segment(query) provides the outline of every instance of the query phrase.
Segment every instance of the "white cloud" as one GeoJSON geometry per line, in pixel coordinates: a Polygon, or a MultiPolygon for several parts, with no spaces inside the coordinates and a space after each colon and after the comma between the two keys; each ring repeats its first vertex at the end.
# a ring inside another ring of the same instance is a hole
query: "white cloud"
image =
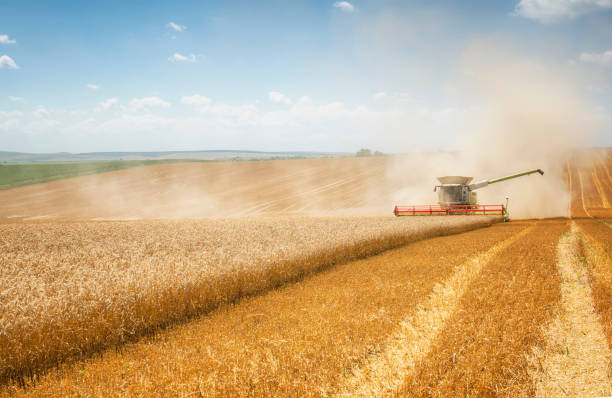
{"type": "Polygon", "coordinates": [[[188,55],[188,56],[177,53],[175,53],[167,59],[172,62],[195,62],[197,57],[193,54],[188,55]]]}
{"type": "Polygon", "coordinates": [[[221,103],[200,95],[195,94],[181,98],[180,103],[194,106],[192,114],[171,114],[165,110],[171,105],[158,97],[135,98],[123,107],[117,98],[110,98],[89,109],[47,109],[42,106],[20,118],[18,113],[0,115],[0,131],[12,134],[45,134],[59,148],[72,145],[76,141],[81,142],[82,150],[88,151],[96,140],[106,140],[109,135],[116,135],[129,144],[144,150],[151,143],[146,140],[154,133],[169,149],[178,144],[199,147],[234,147],[278,149],[301,148],[318,148],[322,150],[344,150],[354,142],[386,151],[392,151],[403,146],[406,137],[413,146],[415,139],[406,133],[407,129],[422,132],[421,137],[443,136],[442,132],[455,128],[459,113],[424,107],[407,107],[390,96],[384,107],[349,106],[342,102],[317,103],[305,95],[290,105],[272,109],[262,109],[251,103],[237,105],[221,103]],[[101,112],[103,108],[111,108],[114,112],[101,112]],[[386,147],[381,146],[381,142],[393,143],[386,147]],[[205,130],[216,134],[202,134],[205,130]]]}
{"type": "Polygon", "coordinates": [[[612,50],[609,50],[602,53],[582,53],[579,58],[582,63],[596,64],[602,66],[612,66],[612,50]]]}
{"type": "Polygon", "coordinates": [[[400,102],[406,103],[407,102],[411,102],[416,104],[420,102],[409,94],[404,92],[390,92],[392,93],[384,92],[378,92],[373,95],[373,99],[376,101],[391,101],[399,103],[400,102]]]}
{"type": "Polygon", "coordinates": [[[0,111],[0,118],[18,118],[23,116],[23,112],[19,111],[0,111]]]}
{"type": "Polygon", "coordinates": [[[6,55],[2,55],[1,57],[0,55],[0,69],[5,68],[5,67],[11,69],[19,69],[19,67],[12,58],[6,55]]]}
{"type": "Polygon", "coordinates": [[[612,7],[612,0],[521,0],[515,7],[514,15],[516,15],[531,19],[538,20],[542,22],[554,22],[566,19],[572,19],[585,14],[608,9],[612,7]]]}
{"type": "Polygon", "coordinates": [[[186,96],[181,98],[180,102],[184,104],[191,105],[199,106],[208,105],[212,103],[212,101],[210,98],[197,94],[195,94],[191,96],[186,96]]]}
{"type": "Polygon", "coordinates": [[[312,103],[312,98],[308,96],[303,96],[299,98],[298,103],[299,104],[308,104],[312,103]]]}
{"type": "Polygon", "coordinates": [[[170,103],[167,102],[157,97],[145,97],[143,98],[136,98],[131,100],[128,105],[128,109],[132,111],[146,110],[152,108],[166,108],[170,107],[170,103]]]}
{"type": "Polygon", "coordinates": [[[117,97],[113,97],[99,103],[99,108],[102,110],[106,110],[112,107],[117,104],[118,104],[119,100],[117,97]]]}
{"type": "Polygon", "coordinates": [[[178,32],[182,32],[187,29],[187,27],[182,25],[179,25],[171,21],[171,22],[168,23],[167,26],[178,32]]]}
{"type": "Polygon", "coordinates": [[[8,96],[8,99],[13,102],[25,102],[25,99],[22,97],[12,96],[8,96]]]}
{"type": "Polygon", "coordinates": [[[93,90],[97,90],[101,87],[100,86],[95,84],[89,83],[86,85],[89,89],[93,90]]]}
{"type": "Polygon", "coordinates": [[[39,106],[31,113],[37,118],[45,118],[50,116],[50,111],[48,110],[43,106],[39,106]]]}
{"type": "Polygon", "coordinates": [[[346,1],[338,1],[333,4],[333,7],[340,9],[341,11],[348,12],[353,12],[355,9],[354,5],[346,1]]]}
{"type": "Polygon", "coordinates": [[[276,103],[280,103],[287,104],[287,105],[292,104],[292,103],[291,99],[287,97],[283,94],[282,93],[273,91],[274,92],[269,92],[268,95],[269,100],[276,103]]]}
{"type": "Polygon", "coordinates": [[[0,44],[15,44],[16,42],[16,40],[9,39],[8,35],[2,34],[0,36],[0,44]]]}
{"type": "Polygon", "coordinates": [[[373,95],[373,99],[377,101],[384,99],[387,95],[387,93],[385,92],[378,92],[373,95]]]}

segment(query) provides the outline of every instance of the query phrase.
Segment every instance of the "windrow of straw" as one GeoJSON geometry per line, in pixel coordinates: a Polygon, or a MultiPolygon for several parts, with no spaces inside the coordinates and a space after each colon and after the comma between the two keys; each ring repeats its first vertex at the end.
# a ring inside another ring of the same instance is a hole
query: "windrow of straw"
{"type": "Polygon", "coordinates": [[[587,269],[591,284],[592,292],[596,311],[600,315],[609,346],[612,347],[612,220],[606,222],[599,220],[581,220],[577,222],[584,238],[582,241],[587,262],[587,269]]]}
{"type": "Polygon", "coordinates": [[[557,265],[560,276],[561,298],[560,307],[556,317],[551,323],[543,326],[547,342],[544,351],[537,348],[533,350],[532,360],[534,371],[532,377],[536,384],[536,397],[554,397],[559,396],[586,397],[609,396],[612,391],[612,385],[608,373],[608,364],[612,358],[599,316],[595,310],[592,292],[584,261],[581,255],[580,240],[576,224],[572,221],[571,232],[563,234],[559,241],[557,255],[557,265]]]}
{"type": "Polygon", "coordinates": [[[0,224],[0,375],[2,381],[34,377],[42,371],[70,358],[84,358],[104,348],[122,343],[193,316],[207,312],[225,303],[272,288],[334,264],[370,255],[420,239],[461,232],[491,224],[495,219],[482,217],[408,218],[377,217],[346,218],[291,218],[280,221],[271,219],[57,223],[20,223],[0,224]]]}
{"type": "Polygon", "coordinates": [[[467,290],[456,310],[432,345],[432,350],[416,368],[414,372],[410,371],[400,392],[401,396],[450,396],[533,396],[535,391],[530,374],[530,366],[527,357],[533,347],[542,347],[545,343],[541,327],[548,322],[560,299],[559,277],[556,265],[556,252],[558,239],[562,232],[568,230],[568,222],[554,222],[541,222],[531,231],[492,260],[467,290]]]}

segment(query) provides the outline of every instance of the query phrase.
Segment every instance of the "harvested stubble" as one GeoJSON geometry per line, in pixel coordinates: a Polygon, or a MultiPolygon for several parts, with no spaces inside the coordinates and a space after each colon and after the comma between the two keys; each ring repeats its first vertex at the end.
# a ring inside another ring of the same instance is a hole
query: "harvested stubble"
{"type": "MultiPolygon", "coordinates": [[[[583,240],[584,252],[588,266],[587,268],[591,284],[592,292],[596,310],[600,315],[609,346],[612,347],[612,226],[612,220],[605,221],[585,220],[576,221],[585,236],[583,240]]],[[[612,364],[611,366],[611,376],[612,374],[612,364]]]]}
{"type": "Polygon", "coordinates": [[[324,396],[334,392],[337,385],[351,374],[351,370],[380,351],[389,333],[431,293],[435,285],[446,278],[462,263],[522,230],[525,224],[499,224],[492,227],[457,235],[430,239],[372,257],[338,266],[297,283],[222,308],[200,319],[144,339],[136,344],[127,344],[117,351],[108,351],[98,358],[53,370],[29,389],[8,388],[4,394],[42,396],[324,396]]]}
{"type": "Polygon", "coordinates": [[[609,201],[612,200],[612,176],[609,170],[611,165],[609,160],[579,159],[580,166],[570,162],[570,174],[568,177],[568,184],[571,178],[571,213],[573,217],[593,217],[597,218],[602,217],[612,217],[612,208],[609,201]]]}
{"type": "Polygon", "coordinates": [[[534,389],[527,357],[533,347],[542,347],[545,342],[542,333],[542,325],[547,324],[560,299],[559,278],[555,262],[557,244],[560,234],[568,229],[567,221],[539,222],[535,228],[492,260],[467,290],[458,308],[434,343],[428,356],[408,375],[400,392],[401,396],[434,397],[459,396],[534,396],[534,389]]]}
{"type": "Polygon", "coordinates": [[[240,220],[110,222],[68,223],[16,223],[0,224],[0,381],[28,378],[69,358],[82,358],[105,347],[122,343],[161,327],[210,310],[224,303],[271,288],[326,266],[369,255],[419,239],[465,231],[490,224],[494,219],[482,217],[461,217],[422,219],[397,219],[390,217],[335,218],[246,219],[240,220]]]}
{"type": "Polygon", "coordinates": [[[588,215],[584,197],[584,182],[580,178],[577,167],[570,166],[568,176],[568,187],[571,191],[570,192],[570,214],[574,217],[589,217],[589,213],[588,215]]]}
{"type": "Polygon", "coordinates": [[[599,316],[595,310],[589,279],[581,251],[576,223],[572,223],[571,232],[562,235],[558,245],[557,258],[557,266],[560,274],[561,290],[561,303],[556,317],[551,323],[543,327],[547,342],[545,350],[534,348],[531,362],[534,366],[532,375],[536,385],[536,397],[557,397],[561,396],[586,397],[609,396],[612,391],[612,381],[607,373],[609,362],[612,358],[599,316]]]}

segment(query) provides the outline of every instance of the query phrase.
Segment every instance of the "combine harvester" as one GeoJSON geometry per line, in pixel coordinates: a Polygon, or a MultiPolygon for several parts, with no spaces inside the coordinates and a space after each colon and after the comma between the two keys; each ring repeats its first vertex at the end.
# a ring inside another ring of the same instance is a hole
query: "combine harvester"
{"type": "Polygon", "coordinates": [[[492,184],[536,173],[542,175],[545,173],[540,169],[532,170],[496,179],[478,181],[472,184],[473,177],[457,176],[451,176],[437,177],[441,184],[434,187],[434,192],[438,192],[438,205],[412,205],[406,206],[400,205],[396,205],[394,209],[395,216],[439,215],[503,215],[505,222],[509,220],[507,209],[508,202],[506,197],[506,205],[501,204],[497,205],[482,205],[478,203],[476,190],[492,184]]]}

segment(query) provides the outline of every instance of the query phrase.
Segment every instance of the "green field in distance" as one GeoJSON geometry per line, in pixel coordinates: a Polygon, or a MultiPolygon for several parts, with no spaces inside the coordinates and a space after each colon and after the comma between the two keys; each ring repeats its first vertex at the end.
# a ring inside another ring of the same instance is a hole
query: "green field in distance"
{"type": "Polygon", "coordinates": [[[206,160],[163,159],[161,160],[108,161],[88,162],[52,163],[8,163],[0,164],[0,190],[29,185],[92,174],[143,166],[171,163],[200,162],[211,162],[206,160]]]}

